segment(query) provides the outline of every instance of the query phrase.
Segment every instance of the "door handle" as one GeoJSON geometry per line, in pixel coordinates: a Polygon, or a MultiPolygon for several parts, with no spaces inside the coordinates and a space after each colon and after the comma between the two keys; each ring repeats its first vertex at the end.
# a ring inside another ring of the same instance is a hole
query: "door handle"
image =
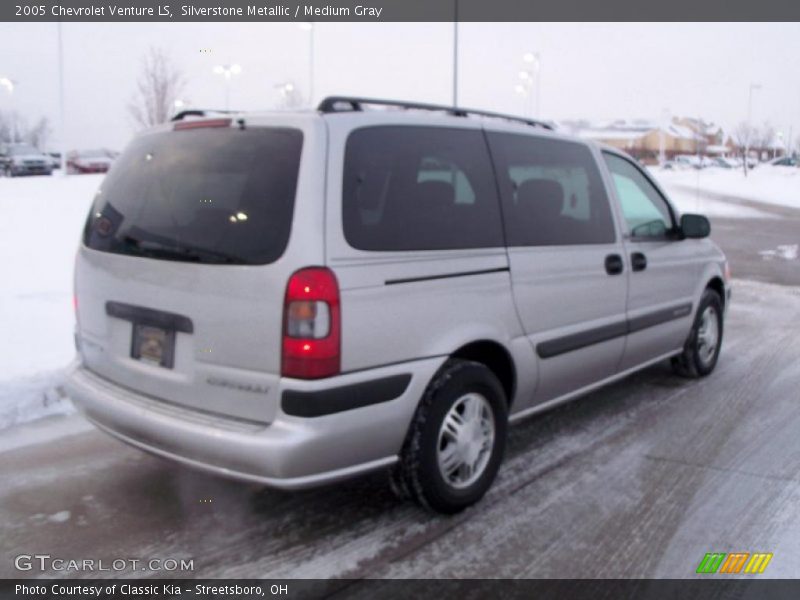
{"type": "Polygon", "coordinates": [[[631,262],[633,271],[643,271],[647,266],[647,258],[643,253],[639,252],[635,252],[631,254],[631,262]]]}
{"type": "Polygon", "coordinates": [[[617,254],[611,254],[606,256],[605,261],[605,268],[606,272],[610,275],[614,275],[621,274],[624,268],[624,264],[621,256],[617,254]]]}

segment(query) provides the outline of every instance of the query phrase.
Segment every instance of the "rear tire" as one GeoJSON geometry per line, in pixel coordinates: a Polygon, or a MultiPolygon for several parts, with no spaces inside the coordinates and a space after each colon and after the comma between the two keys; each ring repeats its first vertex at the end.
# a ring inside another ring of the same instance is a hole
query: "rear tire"
{"type": "Polygon", "coordinates": [[[672,359],[672,366],[674,371],[683,377],[696,378],[707,376],[714,370],[718,359],[723,337],[723,309],[722,300],[717,292],[709,288],[705,290],[701,298],[692,328],[685,344],[683,352],[672,359]]]}
{"type": "Polygon", "coordinates": [[[456,513],[479,501],[493,483],[503,457],[506,439],[508,413],[506,397],[502,386],[495,375],[481,363],[451,358],[444,364],[427,388],[413,419],[401,452],[400,460],[391,473],[391,487],[400,498],[411,498],[423,507],[445,514],[456,513]]]}

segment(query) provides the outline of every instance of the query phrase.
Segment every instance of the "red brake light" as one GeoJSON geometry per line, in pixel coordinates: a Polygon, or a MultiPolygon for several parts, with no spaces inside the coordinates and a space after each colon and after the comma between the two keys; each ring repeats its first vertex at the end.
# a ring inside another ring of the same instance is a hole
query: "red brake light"
{"type": "Polygon", "coordinates": [[[203,128],[225,127],[229,127],[231,123],[231,119],[220,118],[222,119],[209,119],[185,121],[178,122],[173,126],[173,130],[181,130],[203,128]]]}
{"type": "Polygon", "coordinates": [[[281,376],[303,379],[314,379],[332,376],[340,372],[341,319],[339,287],[336,278],[331,270],[323,267],[308,267],[295,272],[288,280],[283,310],[282,351],[281,376]]]}

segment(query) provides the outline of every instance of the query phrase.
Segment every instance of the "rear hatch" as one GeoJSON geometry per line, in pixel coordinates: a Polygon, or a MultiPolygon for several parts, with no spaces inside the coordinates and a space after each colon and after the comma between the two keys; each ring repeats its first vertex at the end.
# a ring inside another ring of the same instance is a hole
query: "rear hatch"
{"type": "Polygon", "coordinates": [[[272,421],[277,405],[283,297],[290,268],[285,256],[292,226],[304,137],[302,128],[282,125],[256,127],[221,119],[184,122],[140,136],[119,157],[98,191],[84,233],[76,267],[78,342],[85,367],[104,378],[154,398],[196,410],[265,423],[272,421]]]}

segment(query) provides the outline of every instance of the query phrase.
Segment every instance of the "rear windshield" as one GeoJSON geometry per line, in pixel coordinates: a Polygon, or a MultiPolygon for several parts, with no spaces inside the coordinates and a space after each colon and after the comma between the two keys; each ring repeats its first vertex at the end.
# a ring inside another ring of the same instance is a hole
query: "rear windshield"
{"type": "Polygon", "coordinates": [[[283,254],[289,238],[302,144],[302,133],[297,129],[216,127],[191,129],[150,134],[136,139],[115,162],[97,195],[84,231],[84,243],[89,247],[101,251],[160,259],[219,264],[266,264],[276,260],[283,254]]]}

